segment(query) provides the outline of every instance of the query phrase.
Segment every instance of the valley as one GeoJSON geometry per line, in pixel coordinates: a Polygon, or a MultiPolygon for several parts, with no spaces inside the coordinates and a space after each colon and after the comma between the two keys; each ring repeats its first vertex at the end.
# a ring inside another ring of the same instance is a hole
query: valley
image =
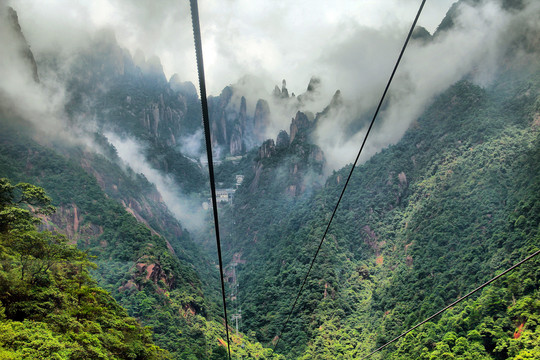
{"type": "MultiPolygon", "coordinates": [[[[233,359],[359,359],[540,248],[540,188],[540,25],[532,19],[540,10],[533,1],[502,1],[496,8],[508,19],[497,41],[497,54],[463,61],[452,74],[415,79],[418,56],[458,39],[468,23],[467,12],[484,15],[493,6],[482,1],[462,0],[451,7],[435,32],[417,29],[411,45],[412,54],[390,92],[368,146],[354,172],[293,313],[289,313],[351,169],[354,156],[374,105],[363,98],[352,101],[351,94],[328,86],[320,77],[312,76],[301,94],[289,93],[286,80],[262,94],[248,75],[208,98],[223,257],[231,353],[233,359]]],[[[109,28],[96,33],[68,57],[60,51],[33,51],[15,9],[1,4],[3,50],[4,84],[0,89],[0,359],[227,359],[227,346],[200,105],[196,86],[175,74],[167,79],[160,58],[127,51],[109,28]]],[[[535,258],[370,358],[375,359],[532,359],[539,358],[540,259],[535,258]]]]}

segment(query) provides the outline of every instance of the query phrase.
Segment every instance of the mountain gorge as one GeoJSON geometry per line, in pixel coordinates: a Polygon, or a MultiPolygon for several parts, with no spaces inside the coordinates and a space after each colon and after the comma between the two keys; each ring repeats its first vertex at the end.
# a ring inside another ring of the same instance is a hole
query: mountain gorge
{"type": "MultiPolygon", "coordinates": [[[[285,80],[264,96],[250,90],[252,78],[246,77],[208,98],[217,187],[228,195],[219,205],[232,359],[353,359],[362,357],[538,249],[540,210],[540,103],[539,22],[521,22],[521,28],[511,21],[507,33],[488,80],[481,67],[474,66],[457,81],[434,93],[398,141],[385,138],[394,109],[406,95],[401,87],[391,90],[375,129],[376,149],[356,167],[300,297],[287,323],[289,312],[352,167],[344,158],[336,162],[335,148],[327,141],[353,141],[363,135],[374,105],[354,104],[339,90],[324,100],[321,80],[313,76],[303,94],[289,94],[285,80]]],[[[3,72],[10,85],[0,88],[0,330],[0,358],[117,359],[226,359],[227,351],[211,212],[202,208],[209,196],[202,131],[200,102],[194,85],[173,74],[167,81],[160,59],[122,49],[112,30],[99,31],[67,58],[63,52],[32,52],[14,10],[0,4],[5,21],[0,26],[6,45],[0,59],[12,72],[3,72]]],[[[376,359],[532,359],[540,357],[538,320],[540,315],[539,259],[534,259],[372,357],[376,359]]],[[[417,50],[440,45],[446,35],[460,28],[462,12],[485,5],[482,1],[461,1],[454,5],[433,35],[419,28],[412,39],[417,50]]],[[[526,1],[503,1],[500,6],[505,16],[528,20],[540,8],[526,1]]],[[[412,94],[417,84],[403,76],[412,94]]]]}

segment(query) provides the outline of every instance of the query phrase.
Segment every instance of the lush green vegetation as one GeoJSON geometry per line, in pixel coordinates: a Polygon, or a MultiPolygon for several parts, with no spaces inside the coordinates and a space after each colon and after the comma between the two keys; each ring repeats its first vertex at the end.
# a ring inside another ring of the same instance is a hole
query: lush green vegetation
{"type": "Polygon", "coordinates": [[[428,324],[411,334],[401,341],[398,349],[389,356],[390,359],[534,359],[540,358],[540,329],[538,325],[540,310],[539,291],[538,286],[540,261],[536,259],[506,277],[499,283],[485,290],[478,299],[467,301],[446,313],[437,322],[428,324]]]}
{"type": "Polygon", "coordinates": [[[153,344],[151,330],[143,327],[126,313],[106,291],[99,287],[90,275],[90,270],[94,265],[89,261],[87,253],[77,250],[64,235],[49,231],[38,231],[36,226],[42,223],[40,217],[52,214],[55,209],[50,205],[51,200],[41,188],[25,183],[13,185],[3,177],[0,181],[0,358],[5,359],[158,359],[167,357],[167,353],[153,344]]]}
{"type": "MultiPolygon", "coordinates": [[[[508,63],[485,89],[463,79],[436,98],[398,144],[388,147],[355,170],[345,196],[288,326],[283,331],[276,355],[269,347],[275,344],[351,166],[340,169],[323,182],[324,154],[310,139],[310,132],[330,107],[311,120],[298,113],[294,141],[267,141],[241,158],[218,165],[216,177],[227,187],[234,186],[236,173],[246,176],[232,203],[220,209],[227,278],[230,283],[229,314],[242,312],[240,335],[231,329],[233,359],[358,359],[540,247],[540,77],[537,63],[508,63]]],[[[174,179],[184,193],[205,198],[205,178],[200,165],[182,155],[179,141],[200,129],[200,105],[193,85],[166,80],[157,61],[135,60],[117,44],[112,34],[104,32],[74,58],[66,83],[70,98],[66,108],[70,126],[89,137],[78,142],[38,135],[27,122],[0,108],[0,359],[58,359],[225,359],[227,355],[216,265],[169,212],[156,189],[144,176],[125,168],[101,130],[132,137],[145,146],[144,160],[174,179]],[[89,118],[98,126],[87,132],[89,118]]],[[[535,259],[377,354],[373,359],[539,359],[540,259],[535,259]]],[[[241,122],[248,120],[229,106],[233,88],[227,87],[220,97],[211,99],[219,138],[236,131],[243,136],[241,122]]],[[[37,60],[54,72],[55,54],[37,60]]],[[[349,126],[349,133],[357,132],[367,119],[361,118],[349,126]]],[[[452,26],[452,10],[439,29],[439,33],[452,26]]],[[[201,241],[206,246],[213,237],[210,226],[201,241]]],[[[516,7],[519,2],[505,1],[505,6],[516,7]]],[[[534,52],[533,45],[516,51],[534,52]]]]}
{"type": "MultiPolygon", "coordinates": [[[[537,75],[508,71],[491,88],[483,89],[466,81],[456,84],[437,99],[399,143],[384,150],[356,170],[296,310],[283,334],[278,350],[291,358],[319,359],[360,357],[385,342],[538,248],[540,151],[537,119],[539,108],[537,75]]],[[[241,251],[248,264],[238,266],[244,330],[253,331],[261,342],[271,344],[279,332],[320,238],[350,168],[345,168],[330,176],[324,189],[308,199],[290,199],[285,190],[288,185],[286,177],[274,176],[268,181],[261,172],[257,190],[247,188],[257,175],[255,166],[230,213],[237,223],[229,238],[230,254],[241,251]]],[[[467,319],[469,325],[459,328],[448,326],[448,320],[440,319],[436,332],[441,338],[431,337],[427,346],[422,333],[412,334],[399,345],[373,358],[428,358],[439,358],[443,352],[466,359],[463,348],[441,352],[446,334],[453,331],[459,339],[474,330],[481,334],[481,340],[468,340],[472,349],[482,345],[478,352],[487,358],[526,358],[526,353],[534,353],[538,294],[537,272],[521,277],[530,279],[527,291],[508,280],[496,284],[466,305],[479,308],[473,320],[468,312],[455,312],[451,316],[467,319]],[[505,325],[488,336],[485,323],[491,317],[505,325]],[[515,303],[527,303],[530,318],[515,310],[506,310],[515,303]],[[525,337],[512,340],[515,329],[529,319],[525,337]],[[493,294],[501,294],[500,305],[494,313],[489,301],[493,294]],[[490,344],[501,343],[497,351],[490,344]]],[[[278,155],[267,164],[266,171],[280,174],[280,164],[287,159],[278,155]]]]}
{"type": "MultiPolygon", "coordinates": [[[[83,264],[87,281],[93,284],[92,276],[98,282],[101,296],[109,296],[116,309],[138,319],[130,321],[148,326],[144,333],[150,345],[154,342],[169,352],[157,351],[174,359],[212,359],[223,358],[223,341],[225,334],[219,306],[213,299],[217,294],[213,288],[219,284],[214,266],[200,251],[191,240],[188,232],[182,229],[161,204],[152,201],[156,189],[141,176],[121,170],[111,154],[111,160],[70,145],[62,144],[53,145],[57,150],[40,145],[32,139],[30,127],[24,128],[12,118],[4,117],[0,123],[0,170],[15,181],[30,181],[41,186],[54,197],[53,204],[59,209],[54,213],[43,215],[43,226],[58,233],[68,234],[70,241],[86,252],[73,249],[81,256],[93,256],[95,265],[87,265],[88,260],[76,260],[83,264]],[[141,220],[126,211],[125,207],[130,208],[141,220]],[[205,277],[206,286],[201,280],[198,273],[205,277]]],[[[233,353],[262,359],[269,358],[271,351],[242,334],[232,345],[233,353]]],[[[16,306],[38,307],[45,298],[41,294],[39,300],[33,299],[30,305],[15,302],[16,306]]],[[[49,309],[56,303],[42,304],[49,309]]],[[[24,348],[25,337],[18,344],[24,348]]],[[[54,235],[66,242],[65,237],[54,235]]]]}

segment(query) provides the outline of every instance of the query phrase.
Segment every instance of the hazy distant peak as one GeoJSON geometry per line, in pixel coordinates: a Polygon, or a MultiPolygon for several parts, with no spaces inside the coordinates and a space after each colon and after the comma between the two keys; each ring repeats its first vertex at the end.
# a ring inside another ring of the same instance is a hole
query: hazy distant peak
{"type": "Polygon", "coordinates": [[[308,92],[314,92],[318,90],[320,88],[321,84],[321,79],[318,77],[314,76],[310,79],[307,89],[308,92]]]}
{"type": "Polygon", "coordinates": [[[155,55],[153,55],[147,58],[142,50],[138,49],[133,56],[133,60],[134,64],[140,68],[143,75],[149,76],[156,79],[161,83],[167,83],[163,68],[161,61],[159,57],[155,55]]]}
{"type": "Polygon", "coordinates": [[[343,105],[343,99],[341,93],[342,92],[338,89],[333,96],[331,101],[330,104],[331,107],[338,107],[342,105],[343,105]]]}
{"type": "MultiPolygon", "coordinates": [[[[438,35],[454,28],[456,24],[456,20],[460,14],[460,7],[465,4],[470,6],[475,7],[486,3],[486,1],[478,0],[459,0],[452,5],[439,25],[433,35],[434,37],[438,35]]],[[[499,3],[502,9],[510,12],[516,10],[522,10],[525,6],[524,0],[500,0],[499,3]]]]}
{"type": "Polygon", "coordinates": [[[220,95],[220,98],[224,104],[228,104],[230,101],[233,95],[233,90],[231,86],[226,86],[222,91],[220,95]]]}
{"type": "Polygon", "coordinates": [[[169,81],[169,85],[170,87],[173,91],[177,91],[185,95],[193,96],[197,97],[197,90],[195,86],[192,82],[188,81],[182,82],[179,75],[175,73],[171,77],[169,81]]]}
{"type": "Polygon", "coordinates": [[[412,36],[411,36],[413,40],[418,40],[426,42],[432,39],[432,36],[427,29],[421,26],[416,26],[413,31],[412,36]]]}
{"type": "Polygon", "coordinates": [[[482,2],[479,0],[460,0],[452,4],[452,5],[439,25],[433,35],[435,37],[441,34],[454,28],[456,24],[456,20],[460,14],[460,8],[463,4],[467,4],[474,7],[482,2]]]}

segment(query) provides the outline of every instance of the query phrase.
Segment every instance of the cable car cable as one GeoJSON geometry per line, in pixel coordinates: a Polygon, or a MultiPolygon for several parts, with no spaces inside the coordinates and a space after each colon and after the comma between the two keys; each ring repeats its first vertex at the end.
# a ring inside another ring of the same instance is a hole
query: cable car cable
{"type": "Polygon", "coordinates": [[[365,356],[359,359],[361,360],[366,359],[377,352],[380,351],[386,347],[417,328],[422,325],[431,320],[455,305],[464,300],[485,287],[508,273],[539,254],[540,254],[540,249],[534,253],[519,262],[491,279],[470,292],[464,296],[458,299],[424,320],[406,331],[365,356]]]}
{"type": "Polygon", "coordinates": [[[401,51],[390,77],[385,88],[370,124],[365,135],[359,151],[354,162],[344,186],[328,223],[308,270],[298,293],[289,312],[288,316],[277,338],[276,344],[274,345],[273,350],[275,351],[280,341],[281,336],[288,323],[306,283],[315,261],[321,248],[339,205],[342,199],[348,184],[351,178],[360,156],[363,150],[368,137],[382,105],[401,60],[405,50],[411,37],[419,17],[427,0],[422,0],[422,2],[417,13],[401,51]]]}
{"type": "Polygon", "coordinates": [[[216,242],[219,264],[220,275],[225,325],[227,341],[228,359],[231,359],[228,319],[226,301],[223,266],[218,218],[216,192],[211,142],[208,106],[206,91],[204,69],[201,36],[197,0],[190,0],[190,5],[194,37],[198,72],[200,91],[203,121],[206,145],[211,192],[212,197],[213,213],[216,237],[216,242]]]}

